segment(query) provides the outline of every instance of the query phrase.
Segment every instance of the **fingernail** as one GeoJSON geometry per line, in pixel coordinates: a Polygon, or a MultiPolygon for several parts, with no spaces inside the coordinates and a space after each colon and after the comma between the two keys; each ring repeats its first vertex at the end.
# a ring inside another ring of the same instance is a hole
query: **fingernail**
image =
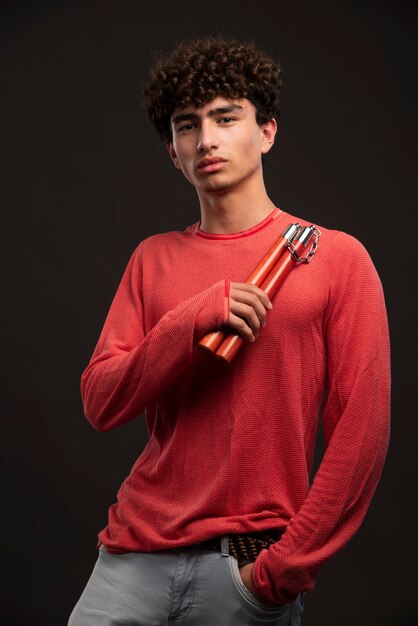
{"type": "Polygon", "coordinates": [[[272,303],[269,301],[268,305],[268,309],[270,309],[270,311],[273,307],[272,303]]]}

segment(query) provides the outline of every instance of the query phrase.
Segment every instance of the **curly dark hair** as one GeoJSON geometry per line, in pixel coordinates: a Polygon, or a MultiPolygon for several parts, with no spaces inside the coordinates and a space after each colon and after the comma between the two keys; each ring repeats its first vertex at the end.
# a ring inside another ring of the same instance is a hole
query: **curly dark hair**
{"type": "Polygon", "coordinates": [[[258,49],[252,40],[243,41],[208,35],[200,37],[189,38],[181,42],[167,55],[160,54],[150,72],[149,80],[144,89],[146,113],[162,140],[167,143],[172,142],[171,115],[176,108],[183,108],[191,104],[200,107],[218,96],[236,99],[247,98],[257,107],[256,120],[259,125],[279,115],[279,95],[282,84],[282,65],[273,60],[264,52],[258,49]]]}

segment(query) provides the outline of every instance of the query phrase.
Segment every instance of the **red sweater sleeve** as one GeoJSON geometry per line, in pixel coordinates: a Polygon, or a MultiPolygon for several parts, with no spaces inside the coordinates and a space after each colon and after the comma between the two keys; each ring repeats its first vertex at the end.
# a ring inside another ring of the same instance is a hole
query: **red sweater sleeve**
{"type": "Polygon", "coordinates": [[[141,287],[143,283],[141,256],[141,244],[132,255],[110,308],[102,331],[90,362],[81,379],[81,392],[86,417],[97,430],[106,431],[122,424],[139,415],[150,401],[179,376],[184,369],[192,363],[194,342],[201,336],[226,322],[229,309],[227,304],[228,280],[220,280],[205,290],[182,302],[162,316],[148,333],[144,333],[145,319],[141,287]]]}
{"type": "MultiPolygon", "coordinates": [[[[299,592],[313,589],[319,566],[348,542],[360,526],[378,482],[386,456],[389,434],[390,369],[388,328],[382,287],[375,269],[364,247],[352,237],[339,232],[330,260],[329,271],[329,296],[324,327],[328,360],[328,389],[323,416],[326,450],[307,497],[299,511],[292,517],[281,540],[259,556],[252,570],[253,584],[267,601],[280,604],[291,601],[299,592]]],[[[314,359],[314,353],[306,358],[314,359]]]]}

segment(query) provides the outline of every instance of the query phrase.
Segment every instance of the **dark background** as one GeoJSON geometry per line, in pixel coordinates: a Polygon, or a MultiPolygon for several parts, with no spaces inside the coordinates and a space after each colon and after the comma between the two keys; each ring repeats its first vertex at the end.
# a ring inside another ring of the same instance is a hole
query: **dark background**
{"type": "Polygon", "coordinates": [[[330,2],[159,0],[144,5],[133,0],[1,3],[1,173],[3,322],[1,326],[3,369],[1,392],[3,434],[1,444],[3,488],[1,569],[4,575],[0,613],[4,625],[64,625],[91,572],[96,556],[96,534],[106,524],[108,507],[144,445],[146,435],[142,418],[108,433],[96,433],[84,418],[79,393],[79,377],[88,362],[130,253],[142,239],[156,232],[182,228],[200,218],[196,194],[175,168],[144,115],[140,92],[156,49],[166,50],[186,35],[216,33],[251,38],[284,63],[285,75],[277,144],[266,161],[265,174],[270,196],[280,208],[328,227],[347,230],[367,246],[385,287],[393,350],[393,426],[391,444],[382,480],[361,530],[348,547],[322,568],[315,592],[307,596],[304,626],[387,626],[416,624],[416,518],[415,514],[416,402],[412,391],[415,375],[413,351],[416,340],[413,273],[415,261],[417,193],[412,179],[416,168],[416,10],[413,2],[336,1],[330,2]]]}

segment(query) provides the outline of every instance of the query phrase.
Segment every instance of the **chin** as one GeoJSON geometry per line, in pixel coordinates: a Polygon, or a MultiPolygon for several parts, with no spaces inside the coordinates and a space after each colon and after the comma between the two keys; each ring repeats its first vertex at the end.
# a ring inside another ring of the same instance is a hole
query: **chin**
{"type": "Polygon", "coordinates": [[[202,187],[203,191],[211,193],[219,193],[227,191],[233,187],[233,184],[229,181],[222,180],[220,181],[212,180],[214,181],[208,181],[207,184],[202,187]]]}

